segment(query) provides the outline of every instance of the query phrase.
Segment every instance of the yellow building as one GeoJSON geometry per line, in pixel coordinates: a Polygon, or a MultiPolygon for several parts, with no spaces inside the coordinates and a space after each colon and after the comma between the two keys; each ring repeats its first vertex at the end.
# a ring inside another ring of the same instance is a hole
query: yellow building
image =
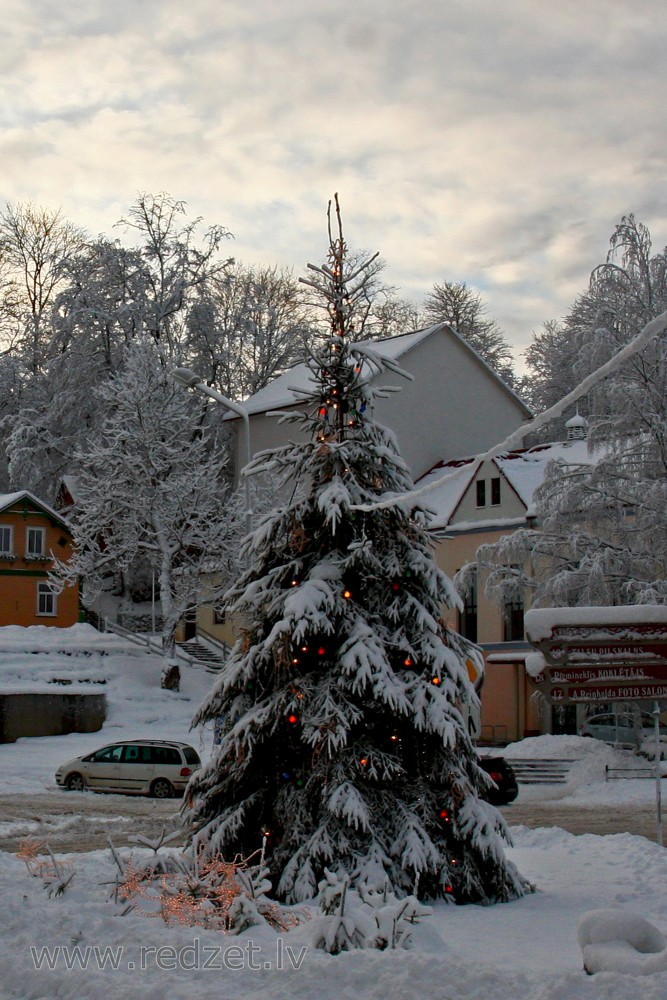
{"type": "MultiPolygon", "coordinates": [[[[544,478],[548,463],[554,460],[585,464],[591,461],[586,440],[576,439],[516,450],[487,461],[471,458],[440,463],[415,485],[419,489],[433,484],[433,488],[423,495],[421,502],[435,513],[431,525],[436,537],[436,561],[451,578],[465,565],[475,561],[480,545],[496,542],[504,535],[533,523],[533,495],[544,478]]],[[[482,648],[485,658],[485,677],[482,695],[481,740],[490,743],[505,743],[546,732],[556,732],[564,721],[545,713],[533,683],[526,673],[525,658],[533,650],[525,639],[523,619],[525,608],[522,600],[501,607],[485,595],[485,577],[482,572],[463,599],[463,610],[448,612],[447,622],[482,648]]]]}

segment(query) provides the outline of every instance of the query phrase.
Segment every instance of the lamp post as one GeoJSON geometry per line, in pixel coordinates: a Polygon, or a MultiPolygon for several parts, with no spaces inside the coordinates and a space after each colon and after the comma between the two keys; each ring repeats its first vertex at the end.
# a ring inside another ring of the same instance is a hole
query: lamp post
{"type": "MultiPolygon", "coordinates": [[[[243,419],[246,449],[246,466],[251,460],[249,415],[246,408],[231,400],[215,389],[211,387],[201,380],[198,375],[186,368],[178,368],[170,373],[176,382],[184,386],[198,391],[218,401],[240,416],[243,419]]],[[[250,492],[250,485],[248,475],[244,476],[246,507],[246,532],[251,533],[253,525],[253,516],[250,492]]]]}

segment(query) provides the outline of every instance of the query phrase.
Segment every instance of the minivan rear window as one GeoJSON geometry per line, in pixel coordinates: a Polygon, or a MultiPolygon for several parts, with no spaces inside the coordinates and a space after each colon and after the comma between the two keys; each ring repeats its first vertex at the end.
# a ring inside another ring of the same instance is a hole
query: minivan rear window
{"type": "Polygon", "coordinates": [[[189,746],[185,746],[183,750],[186,762],[191,765],[200,765],[201,761],[199,756],[195,750],[189,746]]]}

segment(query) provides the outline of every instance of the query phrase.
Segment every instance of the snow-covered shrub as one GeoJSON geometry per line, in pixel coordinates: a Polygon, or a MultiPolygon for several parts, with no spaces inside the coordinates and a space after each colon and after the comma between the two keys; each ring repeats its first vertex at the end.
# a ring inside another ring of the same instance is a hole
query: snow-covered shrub
{"type": "Polygon", "coordinates": [[[372,889],[366,889],[360,884],[357,889],[350,888],[349,877],[342,878],[327,870],[319,888],[318,900],[322,916],[313,924],[312,945],[333,954],[360,948],[394,949],[410,947],[414,924],[433,911],[424,906],[412,895],[399,901],[386,884],[383,892],[372,889]]]}

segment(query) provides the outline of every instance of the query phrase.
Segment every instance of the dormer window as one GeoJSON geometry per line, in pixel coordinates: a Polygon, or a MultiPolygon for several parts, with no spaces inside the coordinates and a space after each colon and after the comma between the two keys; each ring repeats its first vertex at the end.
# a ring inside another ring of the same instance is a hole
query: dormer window
{"type": "Polygon", "coordinates": [[[484,507],[486,504],[486,481],[482,479],[476,481],[476,503],[477,507],[484,507]]]}
{"type": "Polygon", "coordinates": [[[495,477],[491,479],[491,506],[499,506],[501,502],[501,482],[500,477],[495,477]]]}

